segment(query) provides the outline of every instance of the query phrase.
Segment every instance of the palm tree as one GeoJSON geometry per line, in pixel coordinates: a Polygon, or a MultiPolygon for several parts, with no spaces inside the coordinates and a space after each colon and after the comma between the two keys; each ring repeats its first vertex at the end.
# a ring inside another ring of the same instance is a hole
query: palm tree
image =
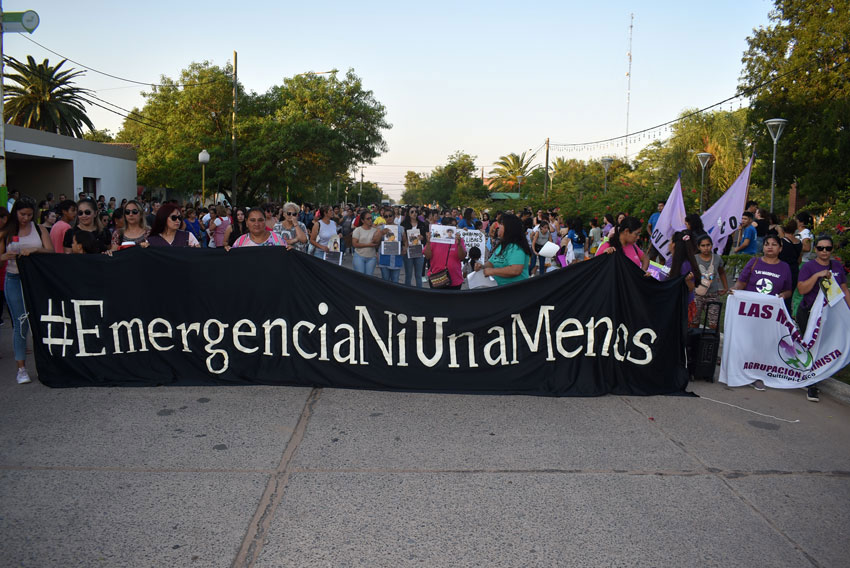
{"type": "Polygon", "coordinates": [[[4,119],[10,124],[82,138],[84,125],[94,131],[94,125],[85,113],[84,103],[88,102],[85,96],[91,91],[73,85],[73,79],[85,71],[60,70],[66,59],[54,66],[49,65],[48,58],[38,65],[32,56],[27,56],[27,64],[8,56],[4,62],[16,73],[7,73],[5,77],[18,84],[6,85],[4,97],[4,119]]]}
{"type": "Polygon", "coordinates": [[[514,153],[500,157],[494,164],[494,168],[489,174],[494,177],[491,187],[494,191],[503,191],[516,188],[518,181],[518,177],[527,178],[531,170],[531,163],[533,156],[526,159],[526,152],[523,152],[521,156],[514,153]]]}

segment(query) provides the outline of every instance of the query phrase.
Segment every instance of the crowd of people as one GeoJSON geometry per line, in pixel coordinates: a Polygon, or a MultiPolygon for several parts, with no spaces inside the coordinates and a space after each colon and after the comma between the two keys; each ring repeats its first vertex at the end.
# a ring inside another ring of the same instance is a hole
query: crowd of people
{"type": "MultiPolygon", "coordinates": [[[[690,326],[697,326],[704,306],[737,289],[784,297],[791,312],[791,298],[795,289],[802,298],[795,317],[803,330],[821,282],[834,276],[850,306],[846,265],[833,257],[834,241],[829,235],[813,236],[810,217],[803,212],[784,223],[754,202],[748,203],[737,232],[727,241],[725,253],[753,255],[732,286],[723,262],[697,213],[685,216],[686,229],[671,236],[668,255],[654,249],[647,239],[665,206],[662,201],[646,225],[626,213],[606,214],[585,223],[579,218],[562,215],[559,208],[487,211],[429,206],[368,205],[341,204],[314,208],[311,203],[267,203],[256,208],[230,207],[223,202],[209,207],[194,203],[104,199],[79,194],[77,202],[50,194],[38,204],[13,192],[5,209],[0,206],[0,281],[14,328],[14,348],[19,383],[31,382],[25,367],[27,324],[16,258],[32,253],[109,254],[128,247],[202,247],[231,249],[249,246],[277,246],[326,259],[331,252],[351,255],[354,271],[373,276],[377,267],[383,280],[398,284],[403,267],[406,286],[459,290],[474,271],[499,286],[518,282],[604,254],[621,254],[645,272],[656,277],[683,276],[688,289],[688,318],[690,326]],[[483,234],[483,248],[466,246],[461,230],[478,230],[483,234]],[[400,239],[400,247],[383,250],[382,241],[400,239]],[[650,271],[650,262],[667,258],[662,270],[650,271]]],[[[809,400],[818,400],[817,387],[809,387],[809,400]]],[[[718,327],[717,314],[712,314],[708,325],[718,327]]],[[[763,391],[759,380],[752,386],[763,391]]]]}

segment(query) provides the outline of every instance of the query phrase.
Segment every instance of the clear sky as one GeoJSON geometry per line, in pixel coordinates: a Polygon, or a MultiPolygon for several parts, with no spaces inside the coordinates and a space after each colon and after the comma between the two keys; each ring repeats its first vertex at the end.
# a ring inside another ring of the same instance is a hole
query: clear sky
{"type": "MultiPolygon", "coordinates": [[[[302,72],[352,68],[386,108],[392,128],[384,134],[390,150],[366,170],[366,179],[377,181],[394,199],[400,196],[405,171],[428,172],[458,149],[474,155],[487,174],[500,155],[537,149],[548,136],[552,143],[578,143],[622,135],[626,130],[626,102],[630,13],[634,15],[630,132],[674,119],[683,109],[708,106],[734,94],[742,67],[741,60],[751,29],[766,25],[772,3],[765,0],[720,0],[711,4],[681,1],[627,1],[449,2],[361,1],[255,2],[185,1],[112,2],[53,0],[5,0],[5,11],[36,10],[42,22],[31,38],[80,64],[123,77],[155,84],[162,74],[173,77],[194,60],[223,65],[238,51],[238,79],[250,91],[263,92],[286,77],[302,72]]],[[[77,84],[97,91],[98,96],[127,109],[143,105],[142,87],[88,72],[77,84]]],[[[16,58],[60,59],[17,34],[6,34],[3,52],[16,58]]],[[[94,107],[89,112],[96,127],[118,132],[123,118],[94,107]]],[[[588,158],[590,153],[552,152],[551,156],[588,158]]]]}

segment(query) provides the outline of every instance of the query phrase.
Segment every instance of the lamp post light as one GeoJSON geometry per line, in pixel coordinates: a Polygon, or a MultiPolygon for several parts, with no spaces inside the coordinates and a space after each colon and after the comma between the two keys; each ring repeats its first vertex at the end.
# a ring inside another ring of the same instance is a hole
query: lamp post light
{"type": "Polygon", "coordinates": [[[772,169],[771,192],[771,201],[770,212],[774,213],[775,170],[776,168],[776,156],[778,139],[779,139],[788,121],[786,119],[778,118],[765,120],[765,123],[773,141],[773,156],[772,169]]]}
{"type": "Polygon", "coordinates": [[[521,186],[522,182],[525,177],[526,176],[518,175],[516,177],[518,184],[518,191],[521,198],[521,186]]]}
{"type": "Polygon", "coordinates": [[[701,177],[700,209],[700,214],[704,213],[704,204],[706,199],[705,192],[705,186],[704,182],[705,170],[707,165],[712,157],[712,154],[707,152],[701,152],[696,155],[701,165],[702,172],[701,177]]]}
{"type": "Polygon", "coordinates": [[[210,155],[205,148],[198,154],[198,159],[202,166],[202,195],[201,206],[204,207],[205,197],[205,165],[210,161],[210,155]]]}
{"type": "Polygon", "coordinates": [[[607,194],[607,177],[608,171],[610,167],[614,160],[613,158],[609,157],[603,157],[601,161],[604,171],[605,176],[604,179],[604,188],[603,192],[607,194]]]}

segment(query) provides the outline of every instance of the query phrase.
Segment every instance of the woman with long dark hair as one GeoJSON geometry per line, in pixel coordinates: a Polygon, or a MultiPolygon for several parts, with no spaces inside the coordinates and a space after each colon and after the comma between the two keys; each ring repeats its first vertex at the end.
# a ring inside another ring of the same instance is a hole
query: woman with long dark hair
{"type": "Polygon", "coordinates": [[[499,286],[524,280],[529,277],[527,269],[530,263],[532,255],[522,221],[516,216],[512,214],[503,214],[498,229],[498,235],[499,243],[482,269],[484,276],[493,276],[499,286]]]}
{"type": "Polygon", "coordinates": [[[319,258],[323,258],[325,252],[329,252],[328,244],[331,238],[337,235],[338,231],[337,225],[333,218],[333,209],[328,206],[324,205],[319,208],[317,221],[313,223],[309,240],[310,243],[313,247],[313,255],[319,258]]]}
{"type": "Polygon", "coordinates": [[[688,291],[688,323],[695,319],[696,308],[694,300],[694,295],[695,283],[699,269],[696,260],[692,251],[693,247],[690,242],[692,236],[686,231],[677,231],[673,235],[669,244],[669,250],[671,255],[667,262],[669,268],[668,277],[672,278],[680,276],[684,276],[688,291]]]}
{"type": "Polygon", "coordinates": [[[642,224],[638,218],[626,216],[622,220],[614,229],[608,241],[599,246],[595,256],[603,254],[612,254],[616,252],[623,254],[643,270],[646,271],[649,265],[649,257],[635,244],[640,236],[642,224]]]}
{"type": "Polygon", "coordinates": [[[237,238],[244,234],[248,233],[248,230],[246,218],[246,211],[244,207],[237,207],[233,216],[233,222],[229,225],[225,231],[225,241],[228,246],[232,247],[237,238]]]}
{"type": "MultiPolygon", "coordinates": [[[[419,221],[417,207],[412,206],[407,209],[401,222],[403,245],[405,249],[413,243],[409,242],[407,231],[414,229],[419,229],[420,244],[424,241],[425,237],[428,232],[428,226],[423,222],[419,221]]],[[[412,280],[416,287],[422,288],[422,277],[424,269],[424,255],[416,258],[409,258],[405,253],[402,258],[405,275],[405,285],[410,286],[412,280]]]]}
{"type": "Polygon", "coordinates": [[[30,327],[27,321],[20,275],[17,264],[17,258],[34,253],[54,253],[53,246],[47,231],[43,231],[33,220],[35,212],[35,203],[27,198],[20,198],[15,201],[10,216],[0,236],[0,260],[8,261],[4,291],[12,320],[14,332],[13,342],[14,354],[17,365],[17,383],[22,384],[31,382],[25,366],[27,335],[30,327]]]}
{"type": "Polygon", "coordinates": [[[463,213],[463,217],[459,221],[457,225],[459,229],[474,230],[474,222],[478,220],[474,218],[474,210],[468,206],[463,213]]]}
{"type": "Polygon", "coordinates": [[[104,252],[110,248],[111,240],[112,236],[107,229],[103,228],[97,212],[97,206],[94,200],[88,198],[84,198],[77,203],[77,224],[63,235],[63,251],[68,254],[71,253],[73,235],[83,231],[93,233],[97,242],[100,244],[101,252],[104,252]]]}
{"type": "Polygon", "coordinates": [[[172,203],[167,203],[160,207],[156,214],[153,225],[148,240],[149,246],[160,247],[200,247],[200,243],[192,233],[186,230],[181,230],[183,219],[178,206],[172,203]]]}

